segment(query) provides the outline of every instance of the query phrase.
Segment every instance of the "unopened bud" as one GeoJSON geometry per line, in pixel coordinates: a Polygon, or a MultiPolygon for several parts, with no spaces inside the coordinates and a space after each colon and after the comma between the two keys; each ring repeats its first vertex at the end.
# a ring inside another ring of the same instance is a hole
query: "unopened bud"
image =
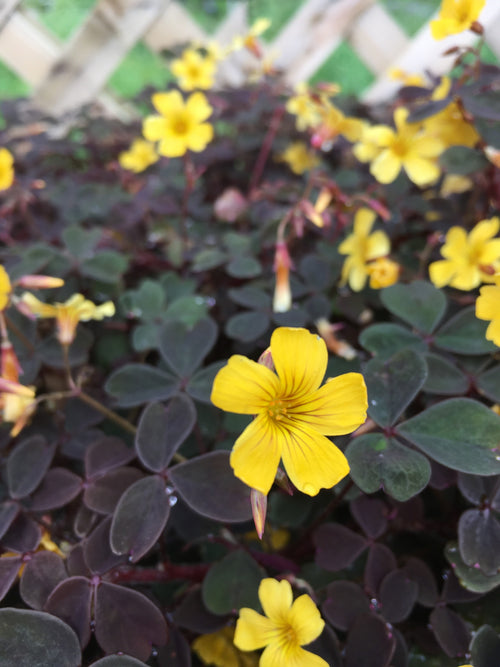
{"type": "Polygon", "coordinates": [[[28,289],[34,289],[57,288],[64,285],[64,281],[60,278],[43,275],[24,275],[15,282],[15,284],[28,289]]]}
{"type": "Polygon", "coordinates": [[[262,539],[265,527],[265,523],[267,511],[267,495],[255,489],[251,489],[251,502],[252,512],[255,528],[259,539],[262,539]]]}

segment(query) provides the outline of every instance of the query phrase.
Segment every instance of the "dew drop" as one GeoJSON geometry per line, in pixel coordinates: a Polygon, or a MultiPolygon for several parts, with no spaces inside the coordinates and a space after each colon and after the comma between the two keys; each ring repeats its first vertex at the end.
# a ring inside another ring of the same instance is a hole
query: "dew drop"
{"type": "Polygon", "coordinates": [[[172,507],[177,504],[178,499],[176,496],[172,495],[170,495],[168,500],[170,507],[172,507]]]}
{"type": "Polygon", "coordinates": [[[174,488],[172,486],[168,486],[168,484],[165,488],[165,492],[167,495],[171,495],[174,491],[174,488]]]}
{"type": "Polygon", "coordinates": [[[372,399],[371,402],[372,405],[375,406],[377,405],[377,401],[374,399],[372,399]]]}
{"type": "Polygon", "coordinates": [[[127,558],[127,562],[132,563],[133,561],[133,556],[130,554],[127,558]]]}
{"type": "Polygon", "coordinates": [[[153,657],[157,657],[158,655],[158,650],[154,648],[153,648],[151,652],[151,654],[153,657]]]}

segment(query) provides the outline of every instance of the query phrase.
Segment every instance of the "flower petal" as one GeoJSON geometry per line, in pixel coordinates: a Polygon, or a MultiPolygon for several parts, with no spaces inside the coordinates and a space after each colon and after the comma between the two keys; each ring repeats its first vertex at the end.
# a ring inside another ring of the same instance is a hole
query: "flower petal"
{"type": "Polygon", "coordinates": [[[204,150],[209,142],[213,139],[214,133],[212,125],[208,123],[201,123],[201,124],[194,126],[186,138],[187,147],[194,152],[200,152],[204,150]]]}
{"type": "Polygon", "coordinates": [[[300,646],[290,645],[284,648],[281,644],[273,643],[264,650],[260,659],[259,667],[328,667],[328,663],[319,656],[303,649],[300,646]]]}
{"type": "Polygon", "coordinates": [[[353,228],[355,238],[356,237],[366,237],[370,232],[374,222],[376,218],[376,214],[373,210],[366,208],[362,208],[357,211],[355,216],[353,228]]]}
{"type": "Polygon", "coordinates": [[[265,614],[275,625],[283,622],[285,616],[289,613],[293,600],[293,593],[290,583],[285,579],[279,581],[273,578],[265,578],[260,582],[259,589],[259,599],[265,614]]]}
{"type": "Polygon", "coordinates": [[[500,286],[485,286],[480,289],[480,295],[477,299],[476,304],[476,317],[485,320],[492,320],[492,319],[500,316],[500,286]]]}
{"type": "Polygon", "coordinates": [[[350,433],[357,429],[366,420],[367,400],[367,390],[363,377],[360,373],[350,372],[328,380],[326,384],[312,394],[299,401],[294,401],[293,406],[288,407],[288,413],[294,423],[302,425],[304,424],[324,435],[342,435],[350,433]]]}
{"type": "Polygon", "coordinates": [[[224,410],[241,414],[257,414],[267,409],[270,402],[278,394],[279,379],[270,369],[241,355],[233,355],[228,361],[227,365],[218,372],[214,380],[211,397],[212,404],[224,410]]]}
{"type": "Polygon", "coordinates": [[[476,224],[469,234],[469,243],[481,245],[493,237],[498,233],[500,226],[500,220],[497,216],[492,218],[483,220],[476,224]]]}
{"type": "Polygon", "coordinates": [[[276,427],[275,423],[265,413],[258,416],[243,432],[236,441],[230,456],[230,463],[236,477],[252,488],[256,489],[266,496],[274,481],[280,460],[283,441],[282,431],[276,427]]]}
{"type": "Polygon", "coordinates": [[[410,180],[417,185],[422,186],[430,183],[434,181],[439,177],[440,171],[439,166],[433,160],[424,158],[417,155],[412,155],[404,159],[403,166],[410,180]]]}
{"type": "Polygon", "coordinates": [[[184,101],[180,91],[174,90],[167,93],[155,93],[152,97],[152,102],[157,111],[163,116],[167,116],[172,113],[184,109],[184,101]]]}
{"type": "Polygon", "coordinates": [[[21,300],[28,308],[31,313],[40,317],[56,317],[57,313],[57,308],[52,305],[46,304],[37,299],[33,294],[26,292],[22,294],[21,300]]]}
{"type": "Polygon", "coordinates": [[[320,386],[325,373],[328,360],[328,354],[325,342],[316,334],[312,334],[307,329],[297,328],[280,327],[272,334],[270,347],[275,368],[280,380],[280,390],[283,396],[298,398],[314,391],[320,386]]]}
{"type": "Polygon", "coordinates": [[[493,319],[487,329],[486,334],[486,339],[492,341],[495,345],[500,346],[500,317],[496,317],[498,318],[493,319]]]}
{"type": "Polygon", "coordinates": [[[317,607],[309,595],[305,594],[295,600],[290,611],[288,619],[295,632],[298,643],[302,646],[310,643],[316,639],[322,632],[325,624],[317,607]]]}
{"type": "Polygon", "coordinates": [[[401,161],[390,149],[385,149],[379,154],[371,164],[370,169],[371,174],[381,183],[387,184],[393,182],[400,172],[402,165],[401,161]]]}
{"type": "Polygon", "coordinates": [[[264,647],[271,641],[275,627],[273,622],[264,616],[249,608],[242,608],[236,626],[234,638],[234,643],[237,648],[244,651],[250,651],[264,647]]]}
{"type": "Polygon", "coordinates": [[[189,96],[186,102],[186,109],[191,117],[197,121],[200,122],[204,121],[212,114],[213,110],[212,106],[208,102],[206,96],[200,92],[196,92],[189,96]]]}
{"type": "Polygon", "coordinates": [[[282,453],[283,464],[288,475],[293,484],[302,492],[312,496],[317,495],[321,488],[330,488],[335,485],[349,473],[349,465],[345,456],[333,443],[324,436],[304,426],[298,428],[290,428],[284,432],[284,441],[282,453]]]}
{"type": "Polygon", "coordinates": [[[390,252],[390,241],[385,232],[379,230],[371,234],[367,240],[365,255],[365,260],[369,261],[389,254],[390,252]]]}
{"type": "Polygon", "coordinates": [[[429,278],[436,287],[440,288],[450,283],[457,270],[456,264],[450,260],[440,260],[429,264],[429,278]]]}
{"type": "Polygon", "coordinates": [[[163,156],[172,158],[175,157],[179,157],[185,154],[187,150],[187,143],[184,136],[174,136],[169,133],[169,136],[163,139],[158,146],[158,153],[163,156]]]}
{"type": "Polygon", "coordinates": [[[163,116],[149,116],[143,120],[143,136],[149,141],[158,141],[164,138],[168,128],[168,122],[163,116]]]}

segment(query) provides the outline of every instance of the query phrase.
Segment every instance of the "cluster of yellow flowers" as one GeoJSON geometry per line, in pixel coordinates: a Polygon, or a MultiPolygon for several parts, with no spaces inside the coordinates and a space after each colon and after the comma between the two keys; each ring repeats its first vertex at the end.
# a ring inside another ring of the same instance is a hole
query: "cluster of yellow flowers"
{"type": "Polygon", "coordinates": [[[35,387],[21,384],[18,376],[23,372],[9,338],[4,311],[12,301],[21,313],[31,317],[56,318],[57,337],[61,345],[68,347],[73,341],[79,321],[98,320],[115,315],[115,305],[110,301],[98,306],[80,294],[74,294],[65,303],[45,304],[29,292],[24,292],[20,297],[14,296],[14,287],[18,286],[30,289],[51,288],[61,287],[64,283],[63,279],[42,275],[24,275],[13,283],[4,267],[0,265],[0,321],[1,343],[0,366],[0,407],[2,420],[13,424],[11,435],[16,436],[28,422],[36,408],[35,387]]]}

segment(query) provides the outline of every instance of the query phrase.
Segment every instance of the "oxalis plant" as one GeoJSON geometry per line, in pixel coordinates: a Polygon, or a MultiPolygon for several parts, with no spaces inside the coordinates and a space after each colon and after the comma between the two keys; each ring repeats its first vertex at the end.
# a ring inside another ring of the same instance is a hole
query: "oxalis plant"
{"type": "MultiPolygon", "coordinates": [[[[392,104],[370,109],[342,96],[332,82],[288,91],[261,52],[259,36],[269,25],[263,19],[225,50],[213,45],[187,47],[170,65],[177,82],[165,91],[146,91],[138,102],[145,120],[128,126],[84,113],[64,138],[20,127],[17,103],[1,105],[8,127],[0,137],[0,330],[1,342],[0,663],[2,667],[161,666],[274,667],[499,667],[500,655],[498,610],[500,575],[500,277],[500,135],[499,68],[481,61],[481,46],[450,50],[454,77],[421,79],[399,72],[403,85],[392,104]],[[218,70],[244,49],[253,56],[248,86],[229,91],[213,88],[218,70]]],[[[465,2],[457,19],[454,3],[445,2],[433,28],[435,39],[470,28],[480,34],[480,2],[465,2]]]]}

